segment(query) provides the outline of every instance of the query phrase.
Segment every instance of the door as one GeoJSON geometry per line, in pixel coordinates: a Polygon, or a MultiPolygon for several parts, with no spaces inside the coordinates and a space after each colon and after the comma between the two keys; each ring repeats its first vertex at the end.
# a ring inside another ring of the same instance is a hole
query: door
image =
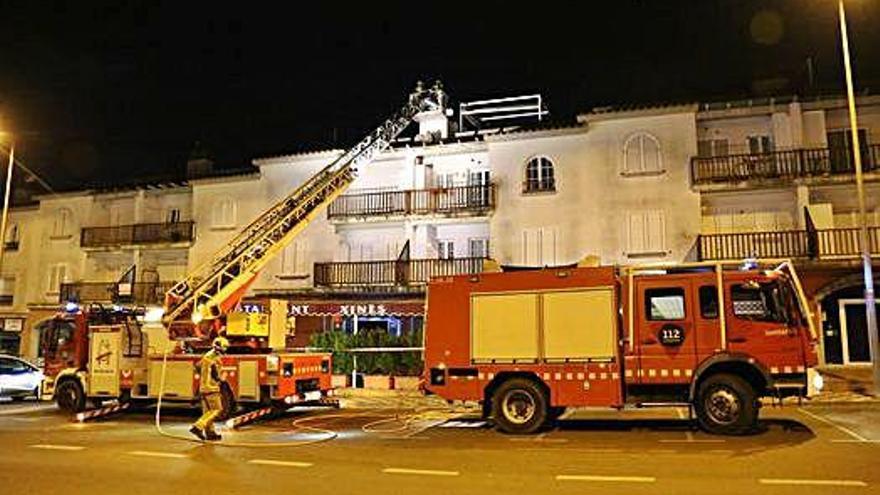
{"type": "Polygon", "coordinates": [[[689,277],[664,277],[636,279],[636,342],[639,358],[638,382],[654,384],[663,383],[685,383],[689,380],[696,363],[696,348],[694,291],[689,277]]]}
{"type": "MultiPolygon", "coordinates": [[[[841,331],[841,343],[844,365],[857,364],[871,364],[871,359],[866,318],[865,303],[863,299],[842,299],[838,302],[839,306],[841,331]]],[[[880,304],[876,304],[875,308],[880,318],[880,304]]]]}

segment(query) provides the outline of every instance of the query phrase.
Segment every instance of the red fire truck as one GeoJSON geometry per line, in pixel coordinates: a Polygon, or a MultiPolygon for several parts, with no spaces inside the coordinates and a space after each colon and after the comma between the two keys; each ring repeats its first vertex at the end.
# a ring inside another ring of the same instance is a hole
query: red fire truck
{"type": "Polygon", "coordinates": [[[761,396],[782,397],[806,393],[809,369],[817,363],[817,339],[798,277],[790,262],[782,262],[769,269],[742,269],[720,264],[685,264],[664,266],[552,268],[439,278],[428,285],[424,389],[448,400],[479,401],[500,430],[510,433],[532,433],[562,414],[567,407],[692,406],[701,428],[717,434],[741,434],[756,426],[761,396]]]}
{"type": "MultiPolygon", "coordinates": [[[[421,112],[443,112],[445,99],[439,85],[429,92],[419,85],[400,109],[366,137],[261,214],[201,265],[197,266],[167,292],[163,305],[150,319],[149,312],[93,305],[83,308],[69,300],[67,310],[45,324],[42,341],[46,378],[42,389],[45,395],[54,395],[61,409],[80,412],[89,400],[99,403],[107,399],[152,399],[161,396],[163,400],[191,402],[197,399],[199,378],[196,363],[215,335],[223,334],[232,342],[231,352],[223,358],[224,372],[230,387],[224,394],[228,405],[235,401],[268,404],[316,403],[331,394],[331,355],[324,353],[313,354],[285,351],[287,307],[283,301],[271,301],[268,314],[236,312],[244,295],[263,267],[283,250],[327,205],[344,192],[355,178],[356,168],[370,163],[375,155],[390,146],[393,141],[421,112]]],[[[119,292],[130,291],[131,279],[118,284],[119,292]]]]}

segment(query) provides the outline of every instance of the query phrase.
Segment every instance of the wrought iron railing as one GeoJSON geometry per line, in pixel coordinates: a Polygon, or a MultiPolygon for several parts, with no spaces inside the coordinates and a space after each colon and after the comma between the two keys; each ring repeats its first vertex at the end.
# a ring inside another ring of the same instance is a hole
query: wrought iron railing
{"type": "Polygon", "coordinates": [[[103,227],[88,227],[81,229],[81,247],[101,247],[121,245],[129,245],[163,243],[191,242],[194,238],[194,222],[189,221],[183,222],[149,223],[103,227]]]}
{"type": "MultiPolygon", "coordinates": [[[[853,174],[855,170],[852,153],[848,148],[815,148],[778,151],[763,153],[747,153],[708,157],[692,157],[691,162],[691,174],[694,185],[724,182],[737,182],[751,180],[791,178],[845,174],[853,174]]],[[[862,167],[865,172],[880,170],[880,143],[862,148],[862,167]]]]}
{"type": "MultiPolygon", "coordinates": [[[[812,231],[798,230],[699,235],[697,245],[699,260],[722,260],[741,259],[753,257],[760,258],[800,258],[825,259],[857,258],[860,254],[859,235],[859,228],[839,228],[835,229],[823,229],[812,231]]],[[[868,243],[872,254],[880,254],[880,227],[868,227],[868,243]]]]}
{"type": "Polygon", "coordinates": [[[482,272],[485,258],[471,258],[391,260],[351,262],[314,263],[314,284],[318,287],[416,286],[426,284],[432,277],[479,273],[482,272]]]}
{"type": "Polygon", "coordinates": [[[486,184],[443,188],[378,192],[344,195],[337,198],[328,208],[328,219],[339,219],[356,217],[470,213],[478,213],[488,211],[494,206],[494,184],[486,184]]]}
{"type": "Polygon", "coordinates": [[[175,282],[138,282],[133,284],[127,292],[124,287],[120,292],[117,282],[76,282],[74,283],[62,283],[60,289],[59,302],[98,303],[122,303],[145,304],[162,304],[166,292],[173,286],[175,282]]]}

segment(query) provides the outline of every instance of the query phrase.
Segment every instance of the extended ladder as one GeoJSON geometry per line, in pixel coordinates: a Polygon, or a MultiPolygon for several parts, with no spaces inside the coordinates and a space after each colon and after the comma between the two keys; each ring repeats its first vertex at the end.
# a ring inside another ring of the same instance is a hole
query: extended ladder
{"type": "Polygon", "coordinates": [[[166,294],[163,320],[172,338],[193,337],[194,324],[223,315],[233,308],[264,266],[300,233],[322,209],[345,191],[354,179],[357,166],[369,163],[375,155],[386,149],[421,111],[440,108],[436,94],[417,88],[405,105],[396,113],[358,143],[291,193],[264,212],[203,264],[194,269],[186,278],[175,285],[166,294]]]}

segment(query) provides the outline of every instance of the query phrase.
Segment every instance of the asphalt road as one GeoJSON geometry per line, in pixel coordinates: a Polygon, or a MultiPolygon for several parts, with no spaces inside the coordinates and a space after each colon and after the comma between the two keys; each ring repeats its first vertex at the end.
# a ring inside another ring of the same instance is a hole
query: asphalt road
{"type": "MultiPolygon", "coordinates": [[[[626,412],[581,411],[565,416],[558,426],[536,436],[521,437],[498,434],[476,418],[457,418],[436,409],[418,412],[384,409],[294,411],[282,418],[226,432],[220,445],[201,444],[158,434],[150,411],[129,413],[79,425],[50,406],[33,403],[0,404],[0,490],[5,494],[68,494],[261,493],[351,493],[462,494],[466,493],[743,494],[880,493],[880,403],[794,406],[763,409],[763,432],[747,437],[716,437],[689,428],[683,410],[669,409],[626,412]]],[[[193,412],[168,410],[162,423],[166,433],[184,437],[193,412]]]]}

